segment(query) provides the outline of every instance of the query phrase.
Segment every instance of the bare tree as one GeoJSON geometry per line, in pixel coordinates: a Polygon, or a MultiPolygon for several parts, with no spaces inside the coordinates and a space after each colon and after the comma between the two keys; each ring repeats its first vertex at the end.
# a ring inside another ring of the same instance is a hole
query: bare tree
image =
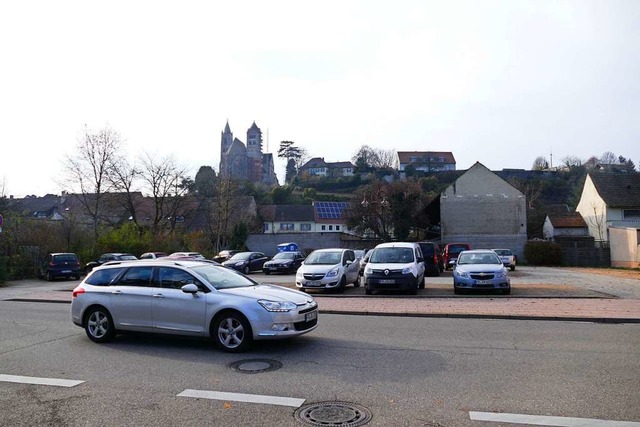
{"type": "Polygon", "coordinates": [[[155,236],[162,231],[165,225],[170,224],[172,231],[175,226],[176,214],[184,196],[188,190],[183,184],[186,179],[186,171],[177,165],[172,156],[168,156],[163,158],[159,158],[149,153],[143,153],[140,162],[140,176],[153,201],[154,210],[151,228],[155,236]]]}
{"type": "Polygon", "coordinates": [[[539,180],[523,180],[514,177],[508,180],[508,182],[522,193],[525,195],[525,199],[527,203],[528,208],[532,209],[537,199],[541,196],[543,187],[543,182],[539,180]]]}
{"type": "Polygon", "coordinates": [[[376,149],[375,151],[377,155],[378,161],[377,167],[381,169],[393,169],[395,162],[395,150],[391,149],[387,150],[381,149],[376,149]]]}
{"type": "Polygon", "coordinates": [[[74,194],[85,211],[91,218],[94,236],[97,241],[103,205],[103,198],[113,187],[111,182],[108,178],[109,171],[120,149],[121,141],[119,134],[108,126],[98,131],[91,131],[85,126],[84,133],[73,154],[66,156],[65,169],[65,179],[58,184],[69,193],[74,194]]]}
{"type": "Polygon", "coordinates": [[[108,178],[117,194],[117,200],[123,209],[128,220],[132,221],[140,233],[142,232],[142,226],[139,222],[137,212],[137,208],[140,202],[140,193],[136,188],[140,174],[136,167],[132,164],[123,156],[118,156],[112,163],[108,171],[108,178]]]}
{"type": "Polygon", "coordinates": [[[582,165],[582,161],[579,157],[575,156],[567,156],[562,159],[563,164],[567,169],[571,170],[582,165]]]}
{"type": "Polygon", "coordinates": [[[240,188],[239,184],[228,176],[224,175],[219,177],[216,197],[211,199],[207,210],[208,214],[208,225],[214,246],[214,251],[219,251],[227,248],[232,228],[240,219],[238,214],[242,211],[241,200],[239,197],[240,188]]]}
{"type": "Polygon", "coordinates": [[[610,165],[617,164],[618,162],[618,156],[617,156],[612,152],[608,151],[604,153],[603,154],[600,159],[599,158],[601,164],[610,165]]]}
{"type": "Polygon", "coordinates": [[[546,159],[542,156],[538,156],[534,161],[532,166],[532,170],[545,170],[549,168],[549,164],[546,159]]]}

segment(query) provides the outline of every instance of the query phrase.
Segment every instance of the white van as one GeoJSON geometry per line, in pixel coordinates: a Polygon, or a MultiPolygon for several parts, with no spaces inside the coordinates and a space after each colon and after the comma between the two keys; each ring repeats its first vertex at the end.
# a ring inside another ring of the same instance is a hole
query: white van
{"type": "Polygon", "coordinates": [[[424,276],[425,272],[424,259],[419,244],[408,242],[381,243],[373,249],[364,271],[365,293],[370,296],[375,290],[384,290],[405,291],[415,295],[418,289],[424,289],[424,276]]]}
{"type": "Polygon", "coordinates": [[[345,286],[349,283],[353,283],[355,287],[360,287],[359,276],[359,265],[353,250],[349,249],[335,248],[331,249],[322,249],[316,250],[309,254],[296,273],[296,286],[303,291],[307,289],[335,289],[339,292],[343,291],[345,286]]]}

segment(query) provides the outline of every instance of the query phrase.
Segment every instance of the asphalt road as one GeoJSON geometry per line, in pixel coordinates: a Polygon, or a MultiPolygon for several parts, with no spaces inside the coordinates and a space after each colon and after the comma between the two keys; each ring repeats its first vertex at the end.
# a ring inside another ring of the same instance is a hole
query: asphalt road
{"type": "Polygon", "coordinates": [[[640,422],[640,324],[609,325],[588,323],[379,317],[367,316],[321,315],[319,329],[294,341],[259,343],[251,352],[239,355],[226,354],[215,349],[205,340],[125,335],[104,346],[91,342],[81,329],[71,324],[68,304],[58,304],[0,301],[0,426],[69,425],[201,426],[206,425],[245,426],[251,425],[284,426],[302,425],[294,418],[296,407],[262,403],[255,403],[177,396],[187,390],[192,390],[302,399],[304,404],[337,401],[360,405],[371,413],[370,426],[457,426],[518,425],[472,420],[471,413],[501,413],[640,422]],[[283,365],[277,370],[249,374],[231,370],[231,363],[255,359],[275,360],[283,365]],[[1,381],[7,375],[84,381],[72,388],[1,381]]]}

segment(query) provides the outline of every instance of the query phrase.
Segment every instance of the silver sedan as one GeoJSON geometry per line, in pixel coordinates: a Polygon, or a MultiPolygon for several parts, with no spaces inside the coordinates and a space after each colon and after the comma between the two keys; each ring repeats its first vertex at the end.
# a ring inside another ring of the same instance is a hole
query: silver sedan
{"type": "Polygon", "coordinates": [[[191,260],[179,261],[157,261],[111,262],[93,270],[74,290],[72,295],[71,314],[73,323],[85,329],[87,335],[92,341],[100,343],[109,341],[119,332],[131,331],[209,337],[224,351],[239,352],[248,349],[252,341],[295,337],[312,331],[317,327],[318,309],[316,301],[306,293],[274,285],[259,284],[238,272],[215,264],[191,260]]]}

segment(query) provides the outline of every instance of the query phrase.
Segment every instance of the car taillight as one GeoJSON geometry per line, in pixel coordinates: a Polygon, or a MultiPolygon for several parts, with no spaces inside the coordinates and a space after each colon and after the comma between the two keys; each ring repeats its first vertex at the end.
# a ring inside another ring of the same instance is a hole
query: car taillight
{"type": "Polygon", "coordinates": [[[72,298],[76,298],[79,295],[85,293],[85,289],[81,286],[77,286],[73,291],[72,294],[72,298]]]}
{"type": "Polygon", "coordinates": [[[433,260],[435,265],[436,264],[438,263],[438,259],[437,254],[434,253],[433,260]]]}
{"type": "Polygon", "coordinates": [[[52,263],[51,261],[49,265],[52,267],[56,266],[55,265],[55,264],[52,260],[52,263]]]}

